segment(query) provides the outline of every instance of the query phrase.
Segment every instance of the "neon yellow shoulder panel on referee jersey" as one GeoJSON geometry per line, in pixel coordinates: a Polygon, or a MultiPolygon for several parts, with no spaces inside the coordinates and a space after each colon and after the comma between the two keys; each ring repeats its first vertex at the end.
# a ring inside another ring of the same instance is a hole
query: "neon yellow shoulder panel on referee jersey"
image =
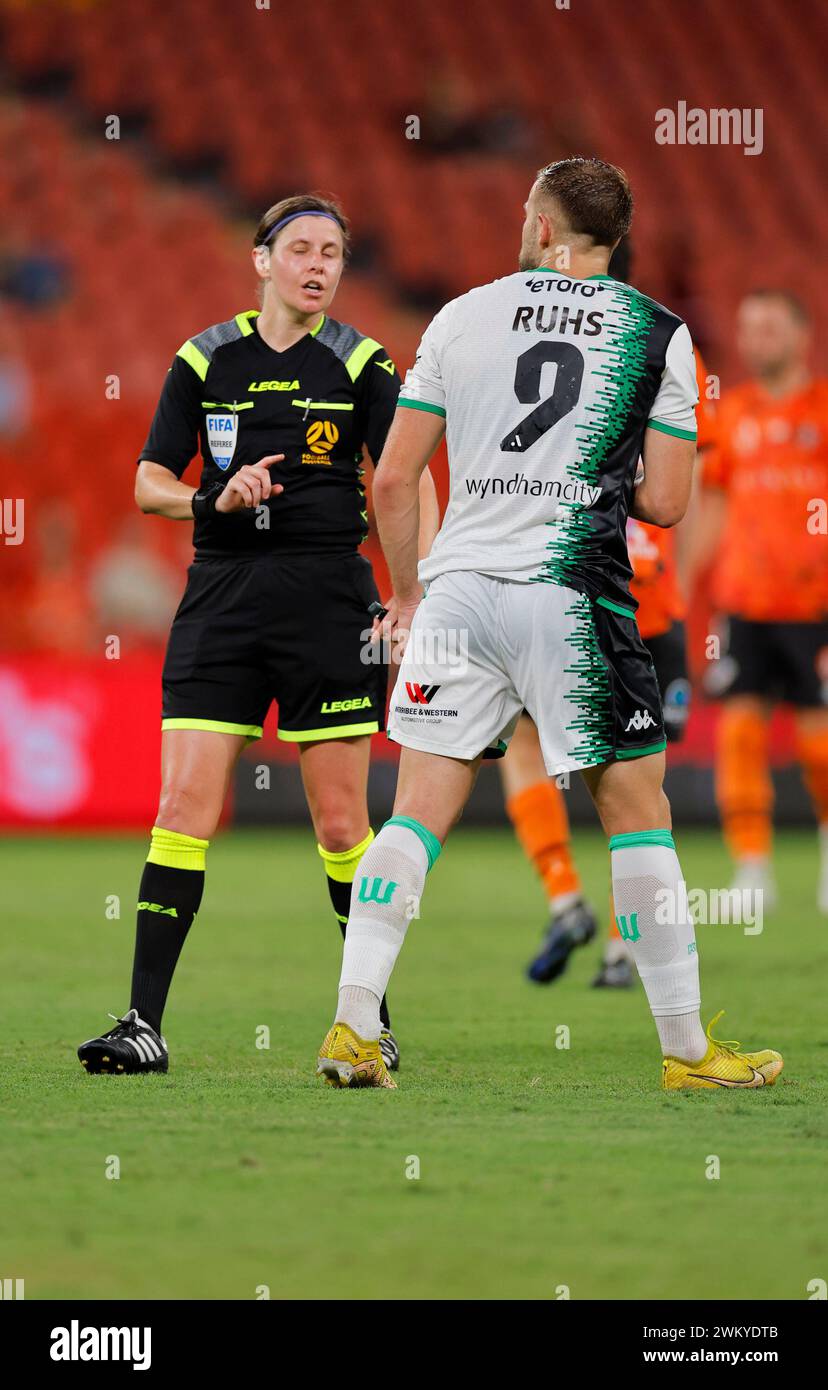
{"type": "Polygon", "coordinates": [[[189,364],[201,381],[205,380],[212,359],[217,349],[241,338],[248,336],[253,332],[252,321],[258,314],[259,310],[249,310],[238,314],[232,319],[211,327],[184,343],[176,354],[189,364]]]}
{"type": "Polygon", "coordinates": [[[331,349],[342,362],[352,382],[356,382],[370,360],[378,351],[386,351],[377,340],[362,334],[352,326],[327,318],[316,336],[318,342],[331,349]]]}

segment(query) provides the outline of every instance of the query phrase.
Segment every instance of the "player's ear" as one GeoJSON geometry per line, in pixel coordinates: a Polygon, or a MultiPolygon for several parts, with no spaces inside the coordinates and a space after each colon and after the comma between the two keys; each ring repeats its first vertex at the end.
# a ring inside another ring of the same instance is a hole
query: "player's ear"
{"type": "Polygon", "coordinates": [[[258,273],[262,279],[269,278],[269,262],[270,258],[269,249],[264,246],[258,246],[253,249],[252,256],[254,265],[258,273]]]}
{"type": "Polygon", "coordinates": [[[539,210],[537,215],[538,217],[538,239],[541,249],[545,249],[551,245],[553,241],[553,228],[551,218],[544,212],[539,210]]]}

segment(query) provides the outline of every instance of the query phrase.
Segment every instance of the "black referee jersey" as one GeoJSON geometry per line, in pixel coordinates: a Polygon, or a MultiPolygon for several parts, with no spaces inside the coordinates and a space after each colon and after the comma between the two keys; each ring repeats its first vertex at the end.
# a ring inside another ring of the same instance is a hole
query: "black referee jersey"
{"type": "Polygon", "coordinates": [[[283,485],[285,491],[262,505],[268,510],[250,509],[197,521],[193,532],[198,559],[276,551],[280,553],[342,553],[355,551],[368,532],[361,456],[364,444],[375,464],[379,459],[396,406],[400,383],[396,368],[380,343],[329,317],[287,349],[279,353],[264,342],[257,329],[258,311],[251,309],[186,341],[174,358],[140,460],[156,461],[180,478],[197,451],[202,455],[201,488],[207,487],[269,454],[284,453],[284,460],[270,468],[272,481],[283,485]]]}

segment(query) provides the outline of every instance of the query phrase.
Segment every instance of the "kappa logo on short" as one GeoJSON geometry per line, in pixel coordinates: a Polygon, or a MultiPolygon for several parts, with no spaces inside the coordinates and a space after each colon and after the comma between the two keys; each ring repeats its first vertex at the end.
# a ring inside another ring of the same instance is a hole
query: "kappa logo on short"
{"type": "Polygon", "coordinates": [[[648,711],[635,710],[635,713],[628,722],[625,732],[628,732],[633,729],[638,731],[647,729],[656,725],[656,721],[652,717],[648,711]]]}
{"type": "Polygon", "coordinates": [[[405,686],[408,697],[412,704],[417,704],[422,705],[429,704],[436,695],[441,687],[440,685],[429,685],[423,686],[419,684],[406,681],[405,686]]]}
{"type": "Polygon", "coordinates": [[[210,452],[218,468],[225,472],[229,467],[235,452],[238,430],[238,417],[236,413],[223,413],[207,414],[206,418],[207,440],[210,452]]]}

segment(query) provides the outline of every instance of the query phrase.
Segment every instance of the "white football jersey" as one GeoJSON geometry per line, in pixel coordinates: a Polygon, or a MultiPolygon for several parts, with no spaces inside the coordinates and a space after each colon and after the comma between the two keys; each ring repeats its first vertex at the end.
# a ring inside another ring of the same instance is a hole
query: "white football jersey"
{"type": "Polygon", "coordinates": [[[626,526],[636,469],[648,426],[685,439],[695,439],[697,390],[693,348],[687,326],[674,314],[633,288],[605,275],[579,279],[545,269],[517,272],[473,290],[447,304],[429,325],[400,394],[399,407],[429,410],[445,416],[451,498],[433,549],[418,570],[424,583],[452,570],[467,570],[519,580],[555,582],[634,609],[627,585],[631,574],[626,548],[626,526]]]}

